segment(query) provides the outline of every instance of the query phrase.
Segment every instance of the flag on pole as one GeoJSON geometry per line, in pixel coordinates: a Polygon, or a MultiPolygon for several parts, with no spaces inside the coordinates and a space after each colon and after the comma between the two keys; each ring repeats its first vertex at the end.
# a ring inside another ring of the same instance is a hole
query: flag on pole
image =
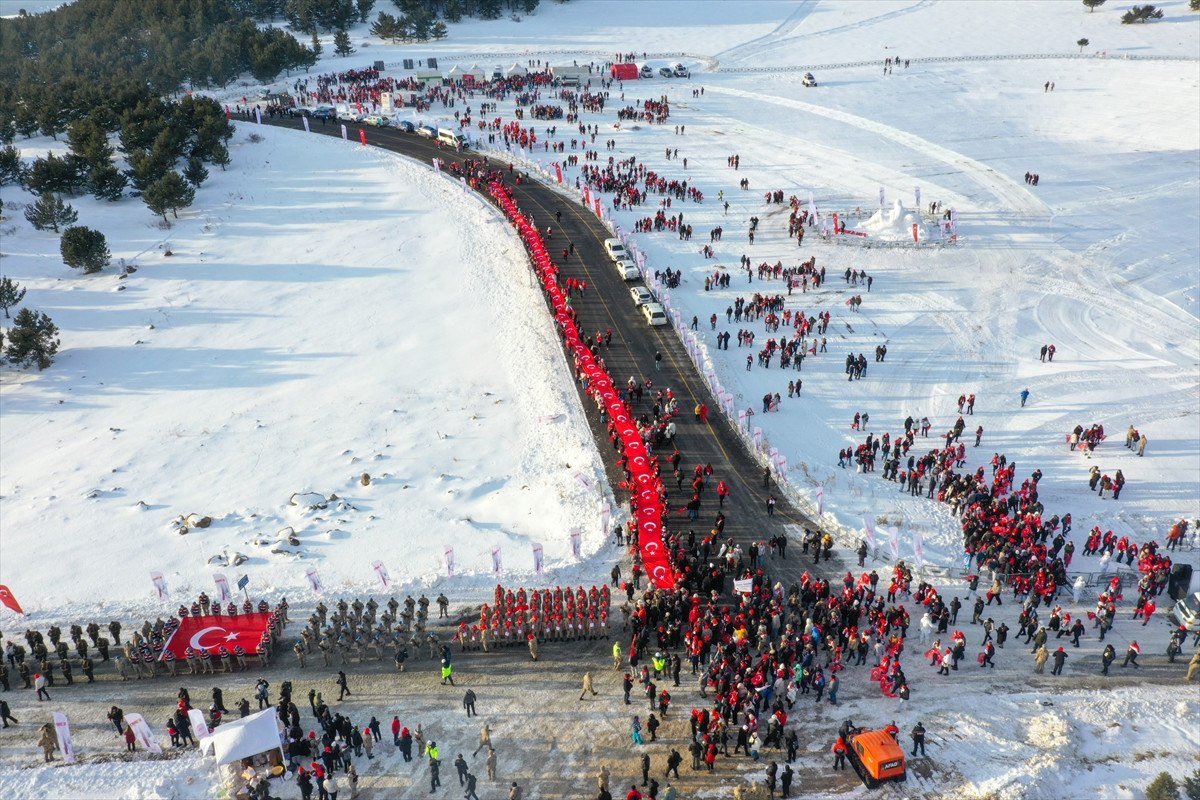
{"type": "Polygon", "coordinates": [[[260,125],[262,124],[262,113],[260,107],[256,106],[255,109],[256,123],[260,125]]]}
{"type": "Polygon", "coordinates": [[[491,548],[492,566],[493,576],[500,577],[502,573],[501,548],[500,545],[495,545],[491,548]]]}
{"type": "Polygon", "coordinates": [[[446,547],[444,550],[444,555],[447,567],[448,577],[454,577],[454,568],[455,564],[454,555],[454,551],[452,547],[446,547]]]}
{"type": "Polygon", "coordinates": [[[323,594],[323,587],[316,568],[314,567],[309,567],[306,571],[306,576],[310,584],[311,589],[315,594],[319,595],[323,594]]]}
{"type": "Polygon", "coordinates": [[[134,730],[135,737],[145,750],[154,753],[162,753],[161,747],[156,740],[148,724],[140,713],[127,713],[124,718],[127,725],[134,730]]]}
{"type": "Polygon", "coordinates": [[[876,529],[874,516],[870,514],[863,514],[865,538],[869,548],[873,553],[875,548],[876,529]]]}
{"type": "Polygon", "coordinates": [[[823,513],[824,490],[822,486],[817,486],[814,491],[818,511],[818,515],[822,515],[823,513]]]}
{"type": "Polygon", "coordinates": [[[168,591],[165,579],[161,572],[152,572],[151,575],[152,582],[156,590],[158,599],[165,602],[168,598],[168,591]]]}
{"type": "Polygon", "coordinates": [[[922,567],[924,563],[923,552],[923,535],[920,530],[914,529],[912,533],[915,563],[918,568],[922,567]]]}
{"type": "Polygon", "coordinates": [[[367,145],[367,137],[364,129],[360,127],[359,131],[359,135],[360,141],[363,146],[367,145]]]}
{"type": "Polygon", "coordinates": [[[307,116],[303,116],[302,119],[303,126],[306,132],[307,133],[311,133],[311,130],[309,118],[307,116]]]}
{"type": "Polygon", "coordinates": [[[76,753],[73,747],[73,743],[68,719],[64,712],[53,712],[53,718],[58,744],[65,764],[71,764],[76,763],[76,753]]]}
{"type": "Polygon", "coordinates": [[[0,584],[0,603],[19,614],[24,614],[23,609],[7,586],[0,584]]]}
{"type": "Polygon", "coordinates": [[[900,532],[898,526],[889,527],[890,547],[892,553],[893,559],[899,559],[900,551],[900,532]]]}
{"type": "Polygon", "coordinates": [[[226,576],[222,573],[216,573],[213,577],[217,590],[217,602],[222,604],[227,603],[232,599],[231,594],[226,576]]]}
{"type": "Polygon", "coordinates": [[[372,563],[372,567],[381,581],[382,586],[384,590],[388,590],[391,586],[390,576],[382,561],[377,560],[372,563]]]}
{"type": "Polygon", "coordinates": [[[348,140],[348,132],[346,124],[341,124],[341,132],[343,140],[348,140]]]}
{"type": "Polygon", "coordinates": [[[532,545],[533,555],[535,574],[540,577],[543,575],[544,571],[543,545],[536,543],[532,545]]]}
{"type": "Polygon", "coordinates": [[[581,530],[578,528],[572,528],[570,531],[570,538],[573,556],[577,559],[581,559],[581,530]]]}

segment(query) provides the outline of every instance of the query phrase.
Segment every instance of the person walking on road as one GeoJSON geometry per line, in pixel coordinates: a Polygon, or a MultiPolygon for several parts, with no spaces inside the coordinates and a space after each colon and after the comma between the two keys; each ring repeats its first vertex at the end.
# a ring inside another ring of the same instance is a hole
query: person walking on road
{"type": "Polygon", "coordinates": [[[660,369],[663,358],[661,351],[656,351],[655,356],[655,366],[656,370],[660,369]]]}
{"type": "Polygon", "coordinates": [[[582,684],[582,691],[579,699],[582,701],[589,692],[593,697],[599,693],[594,689],[591,672],[589,671],[584,673],[582,684]]]}

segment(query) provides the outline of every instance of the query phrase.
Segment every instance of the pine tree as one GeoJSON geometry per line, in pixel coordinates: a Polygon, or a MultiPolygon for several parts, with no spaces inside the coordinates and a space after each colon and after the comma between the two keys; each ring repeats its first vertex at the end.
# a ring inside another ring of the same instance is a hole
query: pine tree
{"type": "Polygon", "coordinates": [[[128,184],[128,178],[114,165],[110,163],[92,169],[89,175],[88,182],[89,191],[97,198],[113,202],[121,199],[128,184]]]}
{"type": "Polygon", "coordinates": [[[170,170],[143,192],[143,200],[152,212],[161,216],[167,222],[166,213],[169,209],[175,218],[178,219],[178,209],[190,206],[195,199],[195,189],[187,183],[178,172],[170,170]]]}
{"type": "Polygon", "coordinates": [[[366,23],[375,3],[375,0],[356,0],[356,5],[360,24],[361,23],[366,23]]]}
{"type": "Polygon", "coordinates": [[[110,263],[111,255],[104,236],[100,231],[81,226],[67,228],[63,233],[60,245],[60,250],[63,262],[70,267],[83,270],[87,274],[98,272],[110,263]]]}
{"type": "Polygon", "coordinates": [[[522,5],[523,9],[526,14],[533,14],[536,10],[539,4],[539,0],[522,0],[522,5]]]}
{"type": "Polygon", "coordinates": [[[446,0],[444,8],[444,14],[446,21],[455,24],[461,22],[464,13],[463,0],[446,0]]]}
{"type": "Polygon", "coordinates": [[[447,26],[439,20],[435,22],[430,28],[430,34],[434,40],[441,40],[447,38],[448,34],[447,26]]]}
{"type": "Polygon", "coordinates": [[[316,31],[313,31],[311,37],[311,42],[310,47],[316,58],[320,59],[323,49],[319,37],[316,31]]]}
{"type": "MultiPolygon", "coordinates": [[[[1183,787],[1185,796],[1190,800],[1200,800],[1200,767],[1189,776],[1185,776],[1183,780],[1183,787]]],[[[1200,0],[1192,0],[1193,10],[1200,10],[1200,0]]]]}
{"type": "Polygon", "coordinates": [[[11,183],[22,183],[25,175],[25,170],[18,150],[10,144],[0,149],[0,185],[5,185],[11,183]]]}
{"type": "Polygon", "coordinates": [[[1085,47],[1087,47],[1090,43],[1087,38],[1081,38],[1075,43],[1079,46],[1081,54],[1085,47]]]}
{"type": "Polygon", "coordinates": [[[207,179],[209,173],[199,158],[194,156],[189,158],[183,174],[187,181],[197,188],[207,179]]]}
{"type": "Polygon", "coordinates": [[[341,57],[345,57],[355,53],[354,49],[351,45],[351,41],[349,36],[345,29],[340,28],[335,31],[334,38],[335,54],[341,57]]]}
{"type": "Polygon", "coordinates": [[[1083,4],[1088,8],[1090,12],[1094,12],[1096,8],[1102,6],[1107,0],[1082,0],[1083,4]]]}
{"type": "Polygon", "coordinates": [[[1169,773],[1164,771],[1159,774],[1146,788],[1146,800],[1180,800],[1180,792],[1179,785],[1169,773]]]}
{"type": "Polygon", "coordinates": [[[57,328],[46,314],[25,308],[19,311],[12,328],[8,332],[8,341],[5,353],[10,361],[25,367],[36,364],[39,370],[43,370],[51,365],[60,345],[57,328]]]}
{"type": "Polygon", "coordinates": [[[224,171],[227,166],[232,162],[230,156],[227,146],[222,142],[218,142],[211,149],[209,158],[210,162],[220,167],[224,171]]]}
{"type": "Polygon", "coordinates": [[[1152,5],[1145,6],[1134,6],[1122,16],[1122,24],[1144,23],[1149,20],[1154,19],[1160,19],[1164,16],[1164,12],[1152,5]]]}
{"type": "Polygon", "coordinates": [[[9,309],[18,305],[25,296],[26,290],[14,281],[6,276],[0,278],[0,307],[4,312],[5,318],[10,318],[9,309]]]}
{"type": "Polygon", "coordinates": [[[381,11],[370,28],[370,33],[378,38],[390,40],[394,44],[399,37],[397,17],[381,11]]]}
{"type": "Polygon", "coordinates": [[[32,191],[39,194],[47,191],[62,194],[73,195],[77,194],[82,184],[82,178],[79,161],[71,157],[60,158],[51,153],[44,158],[37,158],[25,175],[25,185],[32,191]]]}
{"type": "Polygon", "coordinates": [[[1189,0],[1189,9],[1194,12],[1200,12],[1200,0],[1189,0]]]}
{"type": "Polygon", "coordinates": [[[38,200],[28,206],[25,211],[25,217],[35,229],[41,230],[51,229],[58,234],[60,226],[69,226],[78,220],[78,213],[59,196],[49,192],[43,192],[38,200]]]}
{"type": "Polygon", "coordinates": [[[476,6],[478,16],[482,19],[489,20],[498,19],[502,13],[501,0],[477,0],[476,6]]]}

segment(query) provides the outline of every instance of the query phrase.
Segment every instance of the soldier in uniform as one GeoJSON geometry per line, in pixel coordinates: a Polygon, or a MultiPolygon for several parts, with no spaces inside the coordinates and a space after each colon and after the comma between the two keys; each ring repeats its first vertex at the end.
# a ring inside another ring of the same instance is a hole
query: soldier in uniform
{"type": "Polygon", "coordinates": [[[97,648],[103,661],[109,661],[109,648],[110,644],[108,638],[100,636],[97,643],[97,648]]]}
{"type": "Polygon", "coordinates": [[[94,683],[94,665],[92,660],[85,656],[81,661],[81,670],[86,677],[88,683],[94,683]]]}
{"type": "Polygon", "coordinates": [[[164,651],[163,658],[169,675],[173,677],[177,675],[177,670],[176,657],[171,650],[168,649],[164,651]]]}
{"type": "Polygon", "coordinates": [[[439,618],[447,618],[450,616],[448,612],[449,601],[444,592],[439,594],[436,600],[439,608],[439,618]]]}
{"type": "MultiPolygon", "coordinates": [[[[246,659],[247,654],[244,648],[239,644],[234,647],[234,655],[238,665],[238,669],[244,671],[248,669],[248,665],[246,659]]],[[[266,662],[265,656],[263,659],[264,666],[266,662]]]]}
{"type": "Polygon", "coordinates": [[[71,665],[69,659],[63,657],[60,661],[60,667],[63,673],[67,685],[73,685],[73,678],[71,665]]]}
{"type": "Polygon", "coordinates": [[[293,646],[293,651],[295,654],[301,668],[305,668],[305,651],[306,649],[303,640],[297,640],[293,646]]]}
{"type": "Polygon", "coordinates": [[[201,667],[204,673],[213,674],[212,660],[212,656],[208,648],[202,647],[199,650],[199,655],[201,667]]]}
{"type": "Polygon", "coordinates": [[[233,671],[231,660],[231,655],[228,649],[225,645],[220,645],[218,652],[223,672],[226,673],[233,671]]]}

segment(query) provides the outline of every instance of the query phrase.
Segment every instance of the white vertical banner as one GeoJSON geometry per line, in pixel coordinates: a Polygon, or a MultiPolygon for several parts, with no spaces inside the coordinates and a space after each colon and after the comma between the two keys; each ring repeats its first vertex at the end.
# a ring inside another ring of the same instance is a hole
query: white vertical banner
{"type": "Polygon", "coordinates": [[[468,186],[464,176],[460,176],[460,186],[464,192],[468,190],[468,186]]]}
{"type": "Polygon", "coordinates": [[[594,488],[591,480],[581,472],[576,472],[574,475],[575,478],[585,490],[590,491],[594,488]]]}
{"type": "Polygon", "coordinates": [[[343,140],[348,140],[348,132],[346,124],[341,124],[341,132],[343,140]]]}
{"type": "Polygon", "coordinates": [[[187,715],[197,739],[203,739],[208,737],[211,733],[201,710],[194,708],[188,710],[187,715]]]}
{"type": "Polygon", "coordinates": [[[823,486],[817,486],[814,491],[817,507],[818,516],[823,514],[824,492],[823,486]]]}
{"type": "Polygon", "coordinates": [[[76,762],[76,753],[74,748],[68,719],[64,712],[53,712],[53,718],[55,730],[60,751],[61,751],[64,763],[68,764],[72,764],[76,762]]]}
{"type": "Polygon", "coordinates": [[[890,549],[893,557],[893,559],[899,559],[900,551],[900,532],[898,526],[893,526],[888,529],[890,549]]]}
{"type": "Polygon", "coordinates": [[[534,566],[535,574],[540,578],[544,573],[544,567],[543,546],[540,544],[536,543],[532,545],[534,566]]]}
{"type": "Polygon", "coordinates": [[[137,742],[146,750],[153,753],[162,753],[162,748],[156,740],[148,724],[140,713],[126,713],[124,719],[127,725],[133,729],[137,742]]]}
{"type": "Polygon", "coordinates": [[[260,107],[256,106],[255,111],[256,123],[260,125],[262,124],[262,112],[260,107]]]}
{"type": "Polygon", "coordinates": [[[915,204],[918,214],[920,214],[922,206],[921,205],[921,190],[919,186],[915,186],[914,188],[915,204]]]}
{"type": "Polygon", "coordinates": [[[390,116],[394,110],[392,92],[380,92],[380,113],[384,116],[390,116]]]}
{"type": "Polygon", "coordinates": [[[156,591],[158,600],[165,601],[168,599],[168,589],[162,572],[151,572],[151,579],[156,591]]]}
{"type": "Polygon", "coordinates": [[[452,547],[446,547],[444,550],[444,554],[447,570],[448,577],[454,577],[455,569],[455,564],[454,551],[452,547]]]}
{"type": "Polygon", "coordinates": [[[876,544],[875,542],[876,536],[875,520],[873,514],[864,514],[863,516],[865,539],[870,550],[873,554],[876,544]]]}
{"type": "Polygon", "coordinates": [[[222,573],[216,573],[213,577],[217,590],[217,603],[224,604],[230,602],[232,597],[226,576],[222,573]]]}
{"type": "Polygon", "coordinates": [[[753,427],[753,438],[755,449],[761,449],[762,446],[764,433],[762,428],[758,427],[753,427]]]}
{"type": "Polygon", "coordinates": [[[738,421],[739,429],[746,433],[747,425],[747,413],[744,409],[738,412],[738,421]]]}
{"type": "Polygon", "coordinates": [[[605,499],[602,506],[601,513],[601,519],[602,535],[606,538],[609,533],[611,521],[611,509],[607,500],[605,499]]]}
{"type": "Polygon", "coordinates": [[[440,165],[439,160],[436,156],[431,158],[433,168],[436,172],[440,172],[440,165]]]}
{"type": "Polygon", "coordinates": [[[491,548],[492,570],[495,577],[500,577],[502,573],[501,549],[500,545],[495,545],[491,548]]]}
{"type": "Polygon", "coordinates": [[[570,531],[570,538],[572,551],[574,558],[579,559],[581,558],[581,541],[582,533],[579,528],[572,528],[570,531]]]}
{"type": "Polygon", "coordinates": [[[923,551],[923,535],[919,529],[912,529],[912,535],[915,565],[919,568],[924,565],[923,551]]]}
{"type": "Polygon", "coordinates": [[[306,132],[307,133],[311,133],[310,121],[307,115],[302,116],[302,120],[303,126],[306,132]]]}
{"type": "Polygon", "coordinates": [[[313,592],[318,595],[323,595],[323,586],[315,567],[309,567],[305,573],[313,592]]]}
{"type": "Polygon", "coordinates": [[[881,209],[884,208],[885,202],[885,189],[882,185],[879,188],[879,206],[881,209]]]}
{"type": "Polygon", "coordinates": [[[381,561],[377,560],[372,563],[372,568],[380,579],[383,589],[387,590],[391,588],[392,584],[390,580],[390,576],[385,566],[381,561]]]}

